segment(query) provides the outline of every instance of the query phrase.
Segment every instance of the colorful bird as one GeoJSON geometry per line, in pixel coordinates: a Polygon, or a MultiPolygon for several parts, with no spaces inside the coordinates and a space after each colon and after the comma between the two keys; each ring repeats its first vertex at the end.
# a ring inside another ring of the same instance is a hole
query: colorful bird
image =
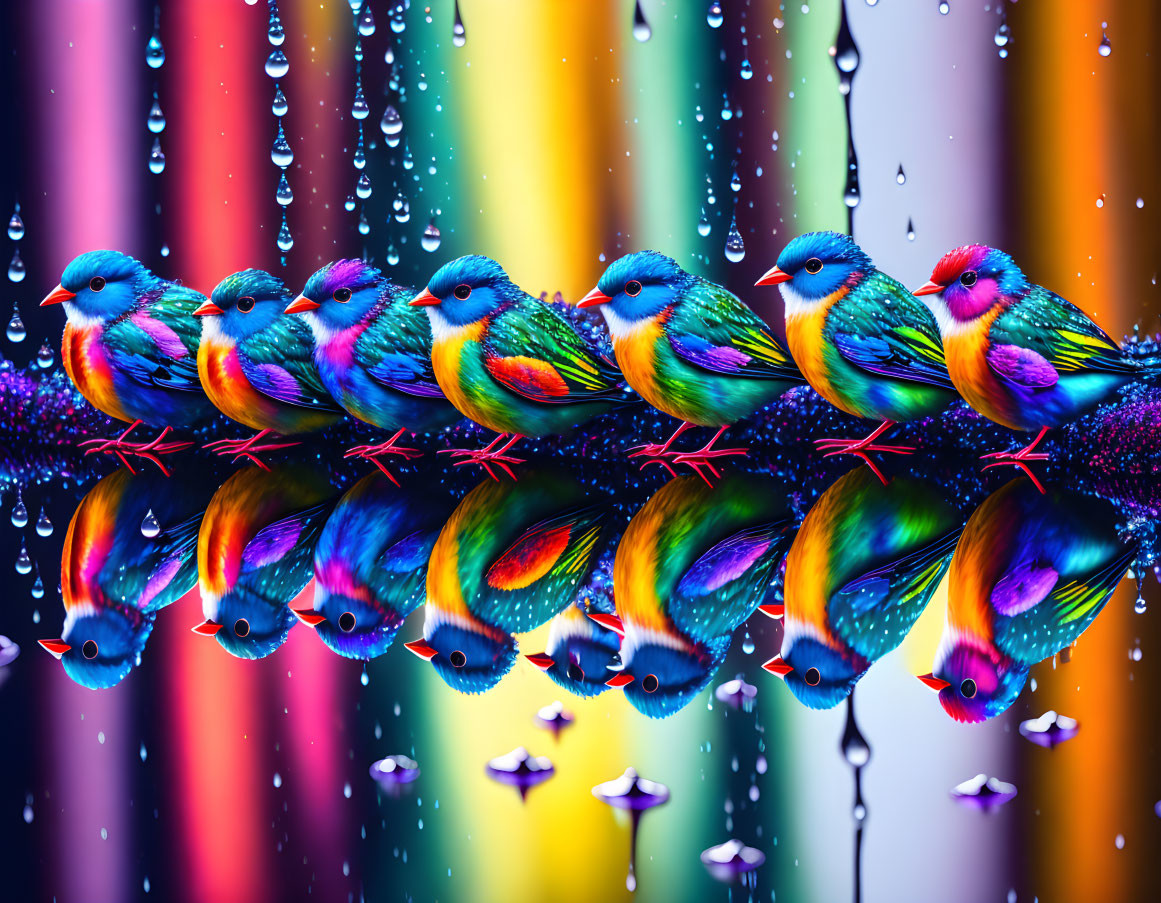
{"type": "Polygon", "coordinates": [[[810,708],[825,709],[842,702],[873,663],[897,647],[923,612],[947,570],[963,522],[956,512],[930,485],[913,478],[894,477],[887,485],[861,468],[846,474],[826,490],[807,514],[788,553],[784,583],[784,615],[781,654],[762,665],[768,671],[784,679],[798,700],[810,708]]]}
{"type": "Polygon", "coordinates": [[[605,510],[588,502],[576,482],[550,472],[536,472],[517,483],[498,483],[487,479],[471,491],[456,508],[435,543],[427,568],[427,594],[423,638],[406,644],[409,650],[431,663],[444,681],[463,693],[479,693],[491,688],[511,669],[518,649],[513,635],[535,629],[577,598],[602,547],[605,510]]]}
{"type": "Polygon", "coordinates": [[[289,604],[311,580],[314,547],[330,509],[331,487],[317,471],[300,466],[257,472],[244,470],[235,473],[216,492],[207,509],[198,535],[198,574],[204,621],[192,629],[200,635],[214,637],[227,652],[239,658],[256,659],[269,655],[283,643],[297,619],[289,604]]]}
{"type": "Polygon", "coordinates": [[[553,618],[549,625],[549,633],[545,652],[526,654],[527,659],[543,671],[559,686],[581,697],[593,697],[609,689],[608,680],[619,653],[621,637],[617,631],[593,619],[592,614],[599,614],[619,627],[611,601],[595,600],[586,592],[584,598],[567,607],[553,618]]]}
{"type": "Polygon", "coordinates": [[[61,638],[40,640],[40,645],[61,661],[67,674],[78,684],[94,689],[111,687],[123,680],[138,662],[159,611],[191,590],[197,583],[196,551],[198,528],[210,494],[203,479],[176,481],[157,475],[118,470],[98,482],[77,507],[66,533],[61,562],[61,589],[66,617],[61,638]]]}
{"type": "Polygon", "coordinates": [[[1091,625],[1136,557],[1136,549],[1118,540],[1116,511],[1108,501],[1049,487],[1048,492],[1019,477],[990,495],[970,517],[956,548],[950,568],[946,625],[933,671],[918,678],[938,693],[940,703],[953,719],[963,722],[980,722],[1000,714],[1010,706],[1025,685],[1031,666],[1068,648],[1091,625]]]}
{"type": "Polygon", "coordinates": [[[806,233],[792,240],[779,255],[776,265],[758,280],[757,285],[778,285],[784,302],[788,346],[805,378],[824,399],[849,415],[882,421],[872,433],[860,440],[824,439],[816,443],[830,455],[854,453],[874,468],[866,453],[872,451],[912,453],[913,447],[886,445],[875,441],[896,423],[935,415],[957,397],[945,363],[938,326],[928,310],[900,283],[879,270],[850,237],[831,231],[806,233]]]}
{"type": "Polygon", "coordinates": [[[611,686],[623,687],[631,704],[650,717],[664,717],[684,707],[703,689],[726,658],[733,631],[774,593],[778,570],[794,533],[794,518],[782,489],[767,478],[730,472],[715,489],[693,474],[668,481],[632,518],[618,546],[614,566],[614,588],[618,620],[590,615],[603,624],[619,628],[623,635],[621,650],[623,669],[608,680],[611,686]]]}
{"type": "Polygon", "coordinates": [[[493,464],[513,475],[508,465],[522,462],[507,453],[520,438],[562,433],[626,400],[617,367],[590,347],[558,312],[514,285],[500,265],[490,258],[474,255],[460,258],[442,266],[410,304],[427,307],[433,335],[432,364],[438,384],[448,399],[467,417],[501,435],[483,450],[452,450],[458,464],[479,464],[494,478],[493,464]]]}
{"type": "Polygon", "coordinates": [[[684,271],[674,260],[654,251],[642,251],[619,258],[607,267],[596,287],[577,303],[581,309],[599,305],[612,338],[616,359],[628,384],[653,406],[683,422],[666,442],[641,445],[632,454],[663,463],[665,458],[699,466],[712,458],[746,453],[746,449],[715,449],[714,444],[731,425],[763,408],[803,379],[790,356],[759,317],[738,298],[720,286],[684,271]],[[717,427],[717,432],[703,448],[692,452],[673,452],[672,443],[691,426],[717,427]]]}
{"type": "Polygon", "coordinates": [[[156,276],[135,259],[114,250],[97,250],[78,255],[64,270],[60,284],[41,301],[41,306],[63,303],[67,318],[62,344],[62,358],[67,374],[87,400],[103,413],[131,424],[120,436],[109,440],[88,440],[89,452],[115,453],[128,468],[127,454],[154,460],[165,471],[157,457],[189,447],[192,442],[164,440],[174,427],[193,427],[213,416],[213,408],[200,385],[197,367],[198,329],[189,316],[206,298],[202,294],[156,276]],[[142,424],[163,429],[158,437],[147,443],[130,443],[126,437],[142,424]]]}
{"type": "Polygon", "coordinates": [[[430,493],[419,496],[407,494],[390,484],[383,475],[374,472],[350,488],[339,501],[323,526],[314,554],[315,589],[313,607],[294,610],[299,619],[314,628],[324,643],[339,655],[367,661],[387,651],[407,616],[424,602],[428,558],[450,507],[435,504],[430,493]]]}
{"type": "Polygon", "coordinates": [[[997,459],[987,467],[1014,463],[1031,476],[1025,462],[1046,459],[1046,454],[1033,452],[1048,430],[1068,422],[1110,398],[1120,388],[1151,369],[1128,356],[1119,345],[1076,306],[1040,285],[1031,284],[1008,253],[976,243],[951,250],[936,264],[930,280],[913,293],[924,297],[939,323],[951,378],[968,404],[988,418],[1013,430],[1038,433],[1031,443],[1016,452],[997,452],[983,457],[997,459]]]}
{"type": "Polygon", "coordinates": [[[313,342],[309,327],[297,317],[283,316],[292,296],[280,279],[261,270],[249,269],[227,276],[214,289],[209,300],[192,312],[203,320],[197,365],[206,394],[217,407],[230,418],[260,432],[247,440],[220,440],[206,445],[218,453],[245,457],[264,467],[256,453],[294,446],[297,442],[261,441],[272,433],[282,436],[319,430],[335,423],[343,413],[321,381],[313,359],[313,342]]]}
{"type": "Polygon", "coordinates": [[[395,434],[383,443],[353,447],[346,455],[367,458],[387,474],[378,457],[390,453],[413,458],[420,452],[395,445],[405,431],[432,432],[455,423],[461,416],[440,390],[431,366],[431,328],[425,314],[408,306],[416,291],[391,283],[377,269],[360,260],[340,260],[324,266],[309,278],[301,295],[286,308],[287,313],[302,313],[314,336],[314,360],[321,380],[335,400],[354,417],[395,434]]]}

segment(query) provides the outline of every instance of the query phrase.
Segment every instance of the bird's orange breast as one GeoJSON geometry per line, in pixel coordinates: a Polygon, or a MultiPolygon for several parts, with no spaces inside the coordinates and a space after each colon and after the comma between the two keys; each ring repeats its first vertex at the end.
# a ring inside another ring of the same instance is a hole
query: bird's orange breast
{"type": "Polygon", "coordinates": [[[125,421],[133,420],[124,411],[114,389],[112,369],[104,350],[99,326],[75,326],[70,322],[65,328],[62,343],[62,360],[67,374],[85,398],[98,409],[112,417],[125,421]]]}
{"type": "Polygon", "coordinates": [[[831,404],[849,413],[858,413],[849,410],[832,385],[825,356],[823,333],[826,320],[832,306],[846,294],[846,289],[842,288],[803,311],[789,314],[786,319],[786,331],[788,347],[799,369],[812,388],[831,404]]]}
{"type": "Polygon", "coordinates": [[[243,373],[236,346],[231,343],[205,337],[200,345],[198,352],[198,371],[203,389],[213,404],[231,419],[256,429],[263,429],[260,421],[255,420],[255,413],[271,403],[253,388],[243,373]]]}

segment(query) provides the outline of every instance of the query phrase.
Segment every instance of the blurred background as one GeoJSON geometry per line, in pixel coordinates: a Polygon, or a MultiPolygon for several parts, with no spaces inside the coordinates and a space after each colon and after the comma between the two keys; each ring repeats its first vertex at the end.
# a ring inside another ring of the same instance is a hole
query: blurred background
{"type": "MultiPolygon", "coordinates": [[[[364,255],[416,287],[444,261],[468,252],[493,255],[526,290],[578,298],[616,255],[650,246],[732,289],[779,327],[778,294],[749,288],[791,237],[814,228],[848,228],[881,268],[914,286],[946,249],[974,240],[1005,247],[1032,277],[1080,305],[1114,335],[1159,328],[1158,17],[1148,0],[1094,0],[1077,9],[1023,0],[846,0],[858,67],[837,38],[842,4],[723,0],[720,20],[708,0],[416,0],[283,0],[274,29],[266,0],[45,0],[0,8],[3,76],[0,202],[19,210],[0,312],[22,322],[0,349],[20,367],[60,341],[60,312],[35,308],[77,252],[113,247],[206,292],[225,274],[252,265],[280,273],[293,288],[329,259],[364,255]],[[849,193],[848,143],[857,159],[858,196],[849,193]],[[848,68],[850,128],[836,60],[848,68]]],[[[404,655],[388,654],[367,667],[335,657],[302,629],[270,660],[238,662],[189,634],[201,610],[195,592],[162,615],[143,665],[111,692],[80,689],[34,643],[59,627],[54,564],[77,493],[47,498],[56,532],[29,540],[50,591],[39,603],[29,595],[30,576],[10,577],[0,628],[25,648],[0,688],[0,863],[11,900],[624,899],[629,830],[589,790],[632,765],[674,793],[641,827],[639,900],[727,898],[698,862],[699,851],[734,834],[766,852],[754,899],[831,901],[853,895],[851,777],[839,750],[844,711],[808,712],[757,666],[773,653],[775,629],[756,624],[751,655],[737,643],[721,677],[744,671],[760,692],[751,716],[697,703],[662,723],[644,718],[612,692],[592,701],[566,700],[578,723],[556,743],[531,717],[560,692],[524,663],[487,696],[462,697],[404,655]],[[483,762],[520,744],[553,757],[558,775],[526,800],[485,778],[483,762]],[[365,769],[389,753],[415,755],[424,772],[411,797],[379,797],[365,769]]],[[[863,900],[1135,900],[1157,895],[1158,798],[1154,627],[1133,611],[1133,587],[1123,585],[1066,667],[1038,666],[1039,689],[986,726],[953,725],[912,674],[928,670],[942,621],[943,590],[909,639],[860,684],[859,719],[874,752],[863,778],[869,814],[862,852],[863,900]],[[954,805],[946,791],[981,771],[1018,784],[1020,797],[990,818],[954,805]],[[1022,741],[1014,725],[1053,706],[1084,723],[1079,738],[1051,752],[1022,741]]],[[[4,523],[4,549],[14,559],[23,534],[4,523]]]]}

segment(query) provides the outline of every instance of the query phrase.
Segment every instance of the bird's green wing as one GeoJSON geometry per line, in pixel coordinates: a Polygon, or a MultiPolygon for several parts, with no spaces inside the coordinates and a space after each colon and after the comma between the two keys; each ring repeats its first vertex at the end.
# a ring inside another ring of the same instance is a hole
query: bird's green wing
{"type": "Polygon", "coordinates": [[[387,307],[373,319],[356,341],[354,347],[354,358],[375,380],[390,388],[409,394],[427,397],[444,397],[436,381],[431,362],[431,329],[426,313],[421,309],[408,306],[407,298],[387,302],[387,307]]]}
{"type": "Polygon", "coordinates": [[[200,341],[200,323],[192,312],[206,299],[200,293],[179,285],[163,284],[163,289],[150,293],[132,313],[110,324],[105,331],[105,345],[113,358],[118,371],[145,385],[182,391],[201,392],[201,387],[197,367],[197,352],[200,341]]]}
{"type": "Polygon", "coordinates": [[[900,283],[880,271],[875,271],[832,306],[826,319],[825,333],[846,361],[868,372],[901,380],[926,383],[949,389],[954,388],[949,376],[937,325],[929,310],[900,283]]]}
{"type": "Polygon", "coordinates": [[[679,303],[669,310],[665,325],[665,333],[675,353],[689,364],[711,372],[765,379],[785,379],[801,381],[802,377],[789,354],[770,331],[764,321],[739,299],[721,286],[700,279],[684,292],[679,303]]]}
{"type": "Polygon", "coordinates": [[[341,413],[340,409],[322,384],[313,360],[313,345],[309,329],[295,317],[284,316],[241,344],[238,355],[242,370],[247,379],[256,390],[280,402],[314,410],[341,413]]]}
{"type": "Polygon", "coordinates": [[[623,397],[620,372],[612,362],[597,353],[577,334],[566,320],[540,300],[529,298],[503,307],[490,317],[483,340],[485,365],[493,378],[508,389],[528,399],[546,403],[577,403],[602,399],[617,400],[623,397]]]}

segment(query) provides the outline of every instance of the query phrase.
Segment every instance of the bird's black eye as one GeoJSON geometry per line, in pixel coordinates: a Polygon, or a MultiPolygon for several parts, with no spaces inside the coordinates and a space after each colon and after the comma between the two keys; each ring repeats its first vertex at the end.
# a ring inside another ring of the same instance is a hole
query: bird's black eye
{"type": "Polygon", "coordinates": [[[974,697],[977,693],[977,686],[974,680],[970,678],[962,680],[960,687],[960,692],[965,698],[970,699],[974,697]]]}
{"type": "Polygon", "coordinates": [[[458,300],[466,300],[470,297],[472,290],[471,286],[464,284],[458,284],[453,291],[453,296],[458,300]]]}
{"type": "Polygon", "coordinates": [[[98,644],[91,639],[84,642],[81,650],[84,658],[90,660],[95,658],[98,653],[98,644]]]}
{"type": "Polygon", "coordinates": [[[629,280],[624,287],[624,292],[631,297],[637,297],[641,292],[643,287],[640,281],[634,280],[629,280]]]}
{"type": "Polygon", "coordinates": [[[573,662],[568,665],[566,673],[569,678],[574,681],[582,681],[585,677],[585,673],[578,663],[573,662]]]}
{"type": "Polygon", "coordinates": [[[449,660],[453,667],[460,669],[466,665],[466,656],[461,650],[455,650],[449,655],[449,660]]]}
{"type": "Polygon", "coordinates": [[[641,680],[641,686],[645,693],[653,694],[659,687],[659,681],[655,674],[648,674],[641,680]]]}
{"type": "Polygon", "coordinates": [[[89,286],[90,290],[94,292],[100,292],[106,287],[106,278],[99,276],[95,276],[90,279],[89,286]]]}
{"type": "Polygon", "coordinates": [[[247,637],[250,631],[250,626],[248,620],[244,618],[239,618],[234,623],[233,628],[236,635],[240,638],[247,637]]]}
{"type": "Polygon", "coordinates": [[[978,276],[977,272],[973,270],[969,270],[961,274],[959,282],[965,287],[971,287],[977,282],[978,276]]]}
{"type": "Polygon", "coordinates": [[[335,301],[341,303],[346,303],[352,298],[352,291],[350,288],[342,287],[335,290],[332,296],[335,301]]]}
{"type": "Polygon", "coordinates": [[[820,683],[821,677],[819,670],[813,667],[807,670],[804,675],[804,681],[810,686],[816,686],[820,683]]]}
{"type": "Polygon", "coordinates": [[[345,611],[338,617],[338,625],[341,630],[346,633],[353,631],[356,625],[356,619],[353,613],[349,611],[345,611]]]}
{"type": "Polygon", "coordinates": [[[243,296],[237,299],[237,308],[244,313],[251,311],[254,307],[256,302],[254,298],[250,296],[243,296]]]}
{"type": "Polygon", "coordinates": [[[805,262],[804,268],[808,274],[817,274],[823,269],[823,263],[818,257],[812,257],[805,262]]]}

